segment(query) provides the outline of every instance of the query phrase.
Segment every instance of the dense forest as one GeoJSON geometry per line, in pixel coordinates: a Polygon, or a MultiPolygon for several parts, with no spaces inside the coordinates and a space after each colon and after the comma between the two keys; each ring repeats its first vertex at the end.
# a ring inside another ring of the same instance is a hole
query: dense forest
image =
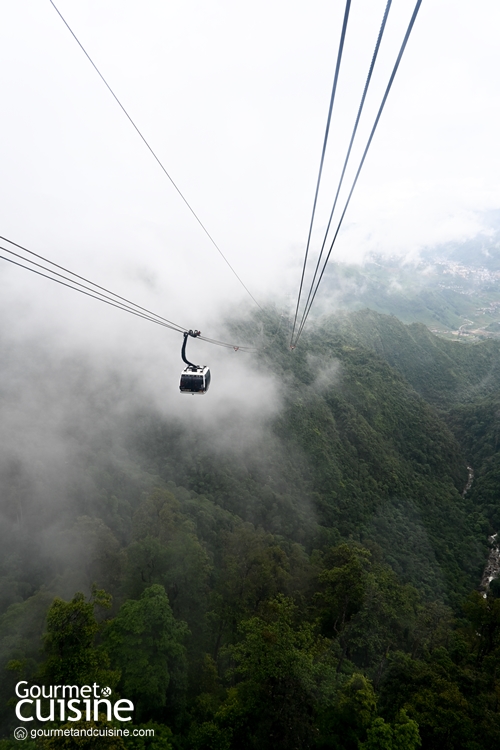
{"type": "MultiPolygon", "coordinates": [[[[128,409],[112,410],[113,387],[124,375],[110,374],[108,403],[91,392],[82,362],[66,362],[65,379],[81,402],[63,436],[73,458],[64,472],[60,458],[30,466],[8,451],[0,464],[1,499],[0,556],[0,750],[16,747],[15,685],[24,680],[26,685],[107,685],[114,695],[134,702],[133,725],[155,729],[155,737],[53,738],[26,739],[24,748],[82,747],[193,750],[416,750],[484,750],[500,744],[500,584],[480,588],[494,533],[500,532],[500,396],[500,342],[469,344],[438,339],[422,324],[403,325],[398,319],[365,310],[327,318],[304,333],[298,348],[290,353],[285,325],[277,329],[274,311],[234,324],[234,332],[260,344],[251,367],[279,383],[281,408],[247,432],[241,421],[196,426],[132,400],[128,409]],[[97,425],[90,433],[81,429],[82,422],[97,425]]],[[[55,717],[53,722],[32,722],[28,728],[70,726],[55,717]]],[[[1,390],[0,403],[7,409],[13,393],[1,390]]],[[[3,360],[14,362],[17,354],[6,346],[3,360]]],[[[122,726],[102,715],[98,726],[122,726]]]]}

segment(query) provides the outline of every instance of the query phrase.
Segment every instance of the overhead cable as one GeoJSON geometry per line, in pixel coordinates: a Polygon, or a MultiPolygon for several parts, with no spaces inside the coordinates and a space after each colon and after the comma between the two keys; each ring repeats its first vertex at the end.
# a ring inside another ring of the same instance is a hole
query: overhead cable
{"type": "Polygon", "coordinates": [[[328,113],[322,152],[319,169],[312,212],[301,278],[298,295],[296,310],[292,330],[291,339],[293,342],[293,337],[297,320],[301,295],[308,256],[319,191],[330,127],[332,112],[336,93],[340,67],[343,51],[350,8],[351,0],[346,0],[346,4],[337,58],[334,78],[328,113]]]}
{"type": "Polygon", "coordinates": [[[398,55],[377,114],[359,165],[333,238],[319,278],[310,299],[307,307],[304,311],[298,333],[295,339],[294,345],[296,345],[304,327],[322,279],[346,212],[351,198],[369,149],[392,85],[404,52],[422,2],[422,0],[417,0],[415,7],[413,12],[398,55]]]}
{"type": "MultiPolygon", "coordinates": [[[[139,310],[149,314],[168,324],[179,328],[185,330],[169,320],[157,315],[151,311],[134,303],[126,298],[122,297],[82,276],[77,274],[66,268],[12,241],[5,237],[0,236],[0,240],[5,241],[23,251],[38,258],[51,265],[62,270],[80,280],[92,285],[97,290],[101,290],[110,294],[118,300],[128,303],[139,310]]],[[[16,255],[13,251],[6,248],[2,248],[8,253],[16,255]]],[[[57,275],[61,275],[49,269],[45,269],[57,275]]],[[[73,284],[78,284],[78,282],[71,280],[73,284]]],[[[104,297],[107,295],[100,295],[104,297]]],[[[17,256],[21,258],[22,256],[17,256]]]]}
{"type": "MultiPolygon", "coordinates": [[[[17,257],[17,261],[11,258],[0,255],[0,259],[50,280],[75,291],[143,319],[179,333],[184,333],[187,329],[123,297],[95,283],[4,237],[0,237],[4,241],[66,272],[76,278],[71,278],[20,254],[0,244],[0,250],[17,257]],[[30,267],[18,261],[23,260],[36,268],[30,267]],[[74,279],[82,279],[86,284],[79,282],[74,279]],[[106,294],[98,290],[104,290],[106,294]]],[[[198,338],[214,345],[241,351],[254,351],[252,347],[237,345],[200,336],[198,338]]]]}
{"type": "Polygon", "coordinates": [[[256,305],[262,310],[262,308],[240,277],[224,254],[221,249],[186,198],[165,167],[162,162],[119,99],[73,31],[53,1],[49,1],[82,51],[85,55],[100,78],[151,154],[164,173],[204,232],[239,282],[256,305]]]}
{"type": "Polygon", "coordinates": [[[392,0],[387,0],[386,6],[383,17],[372,58],[367,78],[361,99],[356,119],[347,152],[335,196],[333,205],[318,258],[306,302],[304,308],[304,312],[307,309],[320,265],[330,229],[331,224],[335,210],[354,142],[373,72],[386,24],[392,2],[392,0]]]}
{"type": "MultiPolygon", "coordinates": [[[[176,331],[177,332],[182,332],[182,329],[171,326],[155,318],[141,314],[127,307],[117,304],[106,299],[102,296],[98,296],[83,290],[70,284],[36,270],[4,256],[0,255],[0,259],[4,260],[10,263],[48,279],[54,281],[59,284],[97,300],[145,319],[176,331]]],[[[6,250],[6,248],[0,246],[0,250],[6,250]]]]}

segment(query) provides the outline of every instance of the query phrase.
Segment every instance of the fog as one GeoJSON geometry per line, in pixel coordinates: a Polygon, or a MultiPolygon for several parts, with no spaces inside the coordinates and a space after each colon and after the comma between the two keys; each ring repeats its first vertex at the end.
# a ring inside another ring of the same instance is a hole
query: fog
{"type": "MultiPolygon", "coordinates": [[[[224,0],[208,7],[198,1],[182,5],[106,1],[77,3],[61,0],[58,6],[233,267],[261,304],[281,293],[293,307],[311,211],[343,8],[320,1],[305,6],[299,2],[253,3],[251,10],[224,0]]],[[[246,298],[244,291],[144,146],[49,3],[10,0],[5,4],[1,35],[3,105],[0,202],[3,234],[137,301],[160,302],[159,313],[190,327],[206,328],[206,320],[246,298]]],[[[434,243],[466,238],[488,228],[484,211],[498,208],[498,47],[495,36],[500,10],[492,0],[473,8],[464,1],[441,0],[423,5],[336,246],[334,259],[361,261],[369,251],[407,254],[434,243]]],[[[320,241],[384,6],[383,0],[363,0],[352,8],[314,240],[320,241]]],[[[352,160],[356,164],[414,3],[409,0],[394,4],[352,160]]],[[[25,271],[1,269],[18,295],[28,282],[25,271]]],[[[28,289],[45,307],[47,290],[40,280],[28,289]]],[[[68,316],[73,302],[63,305],[68,316]]]]}
{"type": "MultiPolygon", "coordinates": [[[[93,581],[113,590],[118,543],[114,536],[121,523],[113,524],[113,534],[107,525],[115,494],[122,525],[126,525],[145,492],[162,483],[140,441],[154,439],[160,429],[175,446],[175,451],[163,450],[161,463],[174,462],[169,479],[176,479],[175,457],[221,456],[264,478],[262,483],[280,481],[265,448],[270,439],[270,424],[282,406],[277,380],[261,371],[250,355],[224,350],[195,341],[191,354],[196,361],[207,356],[214,377],[210,392],[204,397],[180,395],[178,387],[181,364],[179,353],[181,337],[168,332],[169,346],[165,344],[165,331],[133,318],[127,334],[104,319],[99,338],[92,340],[83,333],[67,342],[64,327],[49,332],[45,321],[31,334],[21,319],[9,330],[0,330],[0,356],[3,370],[0,392],[0,521],[4,571],[0,593],[0,610],[18,600],[24,581],[29,581],[24,598],[43,586],[68,599],[77,590],[89,591],[93,581]],[[109,565],[101,560],[103,548],[110,557],[109,565]],[[7,572],[14,580],[11,592],[7,572]]],[[[248,520],[254,518],[251,502],[246,509],[248,520]]],[[[275,438],[274,454],[281,449],[275,438]]]]}
{"type": "MultiPolygon", "coordinates": [[[[77,3],[61,0],[56,3],[227,258],[261,305],[275,304],[270,330],[294,309],[315,187],[343,8],[326,2],[257,2],[248,7],[224,0],[208,5],[198,0],[182,4],[104,0],[77,3]]],[[[269,336],[255,326],[251,341],[241,338],[238,320],[248,320],[257,309],[127,121],[48,2],[6,0],[0,32],[2,105],[0,233],[188,329],[235,344],[269,345],[269,336]]],[[[127,459],[126,436],[134,414],[142,410],[179,424],[213,450],[244,456],[261,450],[269,425],[283,406],[283,381],[261,368],[257,355],[189,340],[188,357],[210,366],[213,378],[209,394],[202,398],[179,395],[181,336],[0,261],[1,429],[2,468],[11,492],[3,520],[7,530],[24,518],[31,534],[49,549],[66,520],[69,487],[81,482],[82,449],[107,452],[118,462],[127,459]],[[23,503],[32,502],[29,524],[23,503]]],[[[492,0],[471,7],[465,0],[424,3],[335,249],[333,260],[362,263],[370,253],[397,254],[410,259],[436,243],[461,241],[492,229],[491,211],[498,209],[499,49],[496,38],[500,9],[492,0]]],[[[311,258],[316,257],[385,2],[364,0],[353,7],[325,171],[311,258]]],[[[404,0],[394,7],[353,159],[357,162],[414,3],[404,0]]],[[[320,368],[313,389],[320,392],[342,377],[335,361],[320,368]]],[[[327,312],[335,302],[318,296],[317,312],[327,312]]]]}

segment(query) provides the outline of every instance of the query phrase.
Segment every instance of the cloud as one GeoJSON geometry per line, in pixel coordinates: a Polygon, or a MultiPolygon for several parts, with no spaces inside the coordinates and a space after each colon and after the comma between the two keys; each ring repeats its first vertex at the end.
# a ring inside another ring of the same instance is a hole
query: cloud
{"type": "Polygon", "coordinates": [[[317,392],[322,393],[332,386],[340,383],[341,375],[341,363],[335,359],[325,361],[325,358],[314,355],[308,352],[307,357],[307,362],[309,367],[314,375],[314,380],[311,387],[317,392]]]}
{"type": "MultiPolygon", "coordinates": [[[[308,229],[343,9],[322,1],[311,6],[296,2],[254,3],[251,9],[221,0],[208,8],[199,0],[173,7],[146,1],[139,14],[133,3],[108,0],[79,5],[63,0],[58,5],[232,265],[259,301],[296,294],[308,229]]],[[[153,288],[161,294],[160,312],[177,321],[189,310],[198,321],[218,312],[221,304],[240,305],[246,294],[119,109],[51,7],[28,0],[22,5],[9,3],[1,30],[0,49],[8,75],[3,92],[5,109],[0,195],[3,233],[115,288],[138,291],[133,282],[143,280],[138,296],[149,301],[153,288]]],[[[498,123],[498,47],[494,33],[500,12],[494,0],[487,0],[474,10],[464,1],[440,0],[431,12],[423,5],[348,212],[332,258],[360,262],[371,252],[417,253],[422,246],[469,237],[485,228],[481,212],[499,208],[497,139],[498,123]]],[[[321,241],[385,2],[366,0],[352,10],[321,194],[316,237],[321,241]]],[[[356,166],[413,4],[406,0],[393,9],[352,164],[356,166]]],[[[19,289],[26,281],[9,273],[9,283],[19,289]]]]}

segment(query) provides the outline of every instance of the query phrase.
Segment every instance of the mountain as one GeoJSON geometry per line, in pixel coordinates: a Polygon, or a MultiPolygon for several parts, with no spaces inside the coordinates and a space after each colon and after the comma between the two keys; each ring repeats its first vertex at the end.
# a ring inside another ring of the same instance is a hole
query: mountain
{"type": "Polygon", "coordinates": [[[373,254],[361,265],[351,265],[344,263],[331,263],[326,271],[321,293],[317,298],[316,307],[326,312],[332,308],[349,312],[367,308],[380,313],[394,315],[404,323],[421,322],[442,337],[454,340],[461,337],[474,341],[497,337],[500,318],[500,234],[496,215],[491,224],[497,228],[461,243],[450,243],[422,250],[417,258],[406,258],[395,255],[390,257],[373,254]]]}
{"type": "Polygon", "coordinates": [[[463,404],[490,396],[498,391],[500,380],[498,357],[499,343],[489,340],[479,346],[450,341],[433,335],[423,323],[404,325],[394,316],[383,316],[366,309],[353,314],[338,314],[324,324],[325,330],[336,331],[359,345],[375,352],[402,375],[424,399],[437,407],[455,404],[463,404]]]}
{"type": "MultiPolygon", "coordinates": [[[[131,398],[134,386],[124,373],[111,373],[99,391],[85,360],[67,362],[61,375],[60,404],[78,394],[78,414],[43,414],[44,463],[30,462],[31,442],[17,452],[11,447],[1,462],[0,593],[0,661],[9,668],[0,686],[1,721],[5,736],[16,723],[10,703],[18,679],[37,684],[68,680],[77,685],[103,679],[119,695],[134,701],[136,723],[152,722],[167,747],[190,748],[357,748],[380,730],[394,738],[406,732],[416,748],[419,731],[425,748],[473,748],[474,732],[483,748],[500,738],[500,718],[494,701],[499,685],[492,665],[499,652],[500,623],[495,585],[485,596],[477,592],[488,554],[488,536],[498,530],[498,383],[500,376],[500,344],[492,339],[472,345],[436,337],[422,324],[405,325],[393,316],[364,310],[325,317],[305,331],[296,350],[290,352],[286,324],[277,329],[273,310],[233,325],[262,345],[244,374],[250,380],[256,370],[278,389],[280,404],[274,414],[253,425],[237,410],[200,425],[157,414],[143,399],[131,398]],[[425,685],[432,685],[433,710],[428,709],[425,685]],[[63,623],[80,623],[74,632],[63,623]]],[[[0,404],[8,414],[24,390],[38,403],[44,379],[34,379],[22,389],[6,376],[0,404]]],[[[27,352],[9,352],[16,373],[27,352]]]]}

